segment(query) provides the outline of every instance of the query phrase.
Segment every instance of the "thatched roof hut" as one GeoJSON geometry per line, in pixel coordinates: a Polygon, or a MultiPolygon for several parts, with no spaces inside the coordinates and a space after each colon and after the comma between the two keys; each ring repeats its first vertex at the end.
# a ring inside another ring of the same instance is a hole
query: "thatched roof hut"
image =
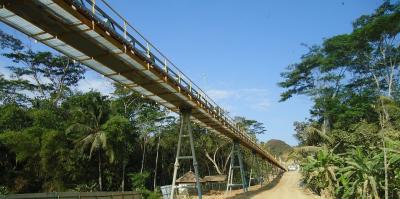
{"type": "MultiPolygon", "coordinates": [[[[175,181],[179,184],[187,184],[196,183],[196,177],[194,172],[190,171],[186,173],[175,181]]],[[[206,182],[201,178],[199,176],[199,181],[202,183],[206,182]]]]}
{"type": "Polygon", "coordinates": [[[203,179],[204,181],[209,182],[217,182],[215,183],[221,182],[225,182],[227,177],[226,175],[214,175],[212,176],[205,176],[203,179]]]}

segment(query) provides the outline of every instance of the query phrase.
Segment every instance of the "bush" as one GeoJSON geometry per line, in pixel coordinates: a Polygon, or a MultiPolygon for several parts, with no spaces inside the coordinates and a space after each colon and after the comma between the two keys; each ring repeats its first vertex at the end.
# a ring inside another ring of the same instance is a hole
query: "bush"
{"type": "Polygon", "coordinates": [[[144,172],[142,173],[131,173],[127,175],[130,177],[132,185],[132,190],[136,190],[137,191],[141,194],[143,198],[148,199],[157,199],[161,198],[160,190],[156,189],[154,191],[148,190],[145,186],[145,184],[147,180],[150,176],[150,173],[148,172],[144,172]]]}
{"type": "Polygon", "coordinates": [[[5,195],[9,194],[9,192],[8,188],[4,186],[0,186],[0,195],[5,195]]]}

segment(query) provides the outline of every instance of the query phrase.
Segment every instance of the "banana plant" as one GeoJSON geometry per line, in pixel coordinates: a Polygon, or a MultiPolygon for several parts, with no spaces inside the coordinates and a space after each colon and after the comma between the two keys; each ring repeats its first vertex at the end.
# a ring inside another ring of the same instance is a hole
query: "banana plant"
{"type": "Polygon", "coordinates": [[[340,185],[337,190],[337,194],[342,195],[342,198],[360,198],[364,199],[368,198],[375,199],[379,199],[379,185],[377,177],[382,171],[383,166],[382,163],[382,154],[376,154],[372,156],[364,152],[362,148],[357,146],[346,154],[345,163],[346,166],[338,170],[340,177],[339,179],[341,187],[340,185]]]}
{"type": "Polygon", "coordinates": [[[314,191],[318,193],[322,193],[323,192],[327,193],[330,197],[334,197],[334,191],[338,184],[336,173],[338,166],[342,164],[340,157],[339,157],[326,147],[322,147],[322,149],[318,151],[315,156],[309,156],[306,161],[306,162],[302,164],[304,179],[309,187],[314,191]]]}
{"type": "Polygon", "coordinates": [[[388,160],[388,164],[390,175],[388,176],[392,176],[390,178],[389,189],[391,190],[392,198],[395,198],[395,194],[398,197],[400,197],[400,141],[396,141],[389,139],[386,140],[387,144],[388,160]]]}

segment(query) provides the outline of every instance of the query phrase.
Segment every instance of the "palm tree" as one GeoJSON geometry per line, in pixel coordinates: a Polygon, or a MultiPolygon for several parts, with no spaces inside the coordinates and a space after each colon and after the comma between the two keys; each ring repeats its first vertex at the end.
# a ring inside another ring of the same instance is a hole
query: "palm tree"
{"type": "Polygon", "coordinates": [[[76,140],[76,147],[81,150],[82,154],[90,146],[89,154],[89,158],[91,158],[93,154],[97,152],[98,160],[98,182],[100,191],[102,191],[102,155],[104,151],[108,157],[110,162],[114,162],[114,153],[112,148],[107,143],[107,133],[102,126],[106,121],[105,106],[107,105],[105,98],[99,95],[95,95],[89,96],[90,101],[85,108],[78,108],[74,110],[76,115],[87,116],[85,122],[78,122],[72,125],[67,128],[67,133],[76,132],[83,134],[80,138],[76,140]]]}

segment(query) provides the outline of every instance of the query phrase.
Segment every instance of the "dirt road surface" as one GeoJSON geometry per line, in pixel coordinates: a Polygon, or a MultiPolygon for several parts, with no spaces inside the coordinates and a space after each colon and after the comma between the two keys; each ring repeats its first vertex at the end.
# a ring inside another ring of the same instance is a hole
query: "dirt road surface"
{"type": "Polygon", "coordinates": [[[249,198],[256,199],[269,199],[267,198],[276,199],[313,199],[320,198],[316,196],[305,190],[299,186],[300,179],[301,177],[300,173],[296,172],[286,172],[275,186],[270,189],[261,192],[249,198]]]}
{"type": "Polygon", "coordinates": [[[291,171],[293,172],[287,172],[279,179],[277,179],[269,185],[261,187],[258,185],[251,187],[249,192],[243,194],[241,190],[232,191],[232,193],[226,196],[222,194],[217,196],[217,195],[203,197],[209,199],[220,199],[224,198],[231,199],[323,199],[320,197],[315,195],[299,186],[300,181],[301,177],[300,173],[291,171]]]}

